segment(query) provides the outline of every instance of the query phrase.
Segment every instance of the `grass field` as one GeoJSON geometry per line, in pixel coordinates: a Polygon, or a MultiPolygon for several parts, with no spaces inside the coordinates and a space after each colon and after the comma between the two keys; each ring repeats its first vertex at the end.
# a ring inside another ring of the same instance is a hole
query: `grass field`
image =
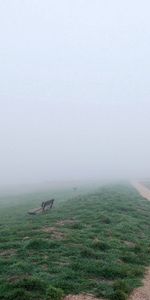
{"type": "Polygon", "coordinates": [[[76,294],[84,292],[93,294],[99,297],[122,300],[126,298],[133,288],[139,286],[144,275],[145,268],[150,264],[150,202],[143,199],[138,194],[131,186],[125,185],[114,185],[102,187],[94,191],[89,191],[88,188],[79,190],[75,194],[71,189],[65,190],[53,191],[53,195],[57,200],[54,209],[48,213],[36,216],[28,216],[27,211],[31,208],[37,207],[41,199],[48,197],[48,191],[39,193],[33,193],[17,196],[2,198],[0,202],[0,299],[5,300],[59,300],[59,294],[76,294]]]}

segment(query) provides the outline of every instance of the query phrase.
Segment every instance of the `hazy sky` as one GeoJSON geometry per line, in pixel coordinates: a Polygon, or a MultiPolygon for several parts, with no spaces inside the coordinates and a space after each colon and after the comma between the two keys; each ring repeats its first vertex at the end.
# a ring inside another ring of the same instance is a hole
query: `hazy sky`
{"type": "Polygon", "coordinates": [[[150,34],[150,2],[145,0],[134,0],[130,1],[110,0],[53,0],[0,0],[0,185],[8,183],[41,182],[48,180],[54,180],[98,178],[110,176],[150,176],[150,34]]]}

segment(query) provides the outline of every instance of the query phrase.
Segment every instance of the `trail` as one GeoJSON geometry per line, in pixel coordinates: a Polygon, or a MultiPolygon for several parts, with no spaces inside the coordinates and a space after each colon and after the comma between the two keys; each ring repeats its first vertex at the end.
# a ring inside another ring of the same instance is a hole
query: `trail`
{"type": "Polygon", "coordinates": [[[143,281],[143,286],[142,286],[139,288],[135,289],[128,299],[129,300],[150,300],[150,267],[147,272],[143,281]]]}
{"type": "Polygon", "coordinates": [[[150,189],[149,189],[145,186],[142,184],[138,182],[132,182],[132,186],[138,191],[140,195],[149,201],[150,201],[150,189]]]}
{"type": "MultiPolygon", "coordinates": [[[[143,280],[143,285],[141,287],[134,290],[128,299],[129,300],[150,300],[150,268],[148,268],[147,272],[143,280]]],[[[150,191],[147,187],[142,184],[138,182],[132,182],[132,186],[138,191],[140,195],[149,201],[150,201],[150,191]]]]}

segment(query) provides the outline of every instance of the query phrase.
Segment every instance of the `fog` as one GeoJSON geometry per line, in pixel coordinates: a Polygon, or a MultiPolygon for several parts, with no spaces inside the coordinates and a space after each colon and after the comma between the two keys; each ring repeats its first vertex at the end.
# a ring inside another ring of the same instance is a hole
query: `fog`
{"type": "Polygon", "coordinates": [[[149,138],[150,120],[150,21],[149,15],[150,4],[148,0],[139,1],[99,0],[66,0],[62,1],[58,0],[33,0],[12,0],[0,1],[0,185],[40,183],[52,181],[87,180],[98,180],[116,178],[150,177],[150,142],[149,138]]]}

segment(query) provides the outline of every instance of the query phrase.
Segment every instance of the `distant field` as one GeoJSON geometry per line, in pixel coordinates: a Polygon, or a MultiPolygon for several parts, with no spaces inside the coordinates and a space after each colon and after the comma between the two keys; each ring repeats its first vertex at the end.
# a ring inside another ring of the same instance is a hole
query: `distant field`
{"type": "Polygon", "coordinates": [[[124,185],[104,186],[94,191],[93,190],[83,187],[75,192],[71,189],[55,190],[51,191],[51,196],[57,199],[55,207],[51,212],[37,216],[28,216],[27,211],[32,208],[37,207],[42,199],[49,198],[49,191],[15,196],[1,197],[0,202],[0,299],[5,300],[42,300],[59,299],[50,297],[51,286],[56,288],[55,292],[59,294],[58,287],[63,290],[64,295],[71,294],[77,294],[82,292],[91,293],[99,297],[122,300],[126,298],[133,288],[140,285],[145,269],[150,263],[150,203],[142,198],[131,186],[124,185]],[[49,297],[47,292],[49,289],[49,297]]]}

